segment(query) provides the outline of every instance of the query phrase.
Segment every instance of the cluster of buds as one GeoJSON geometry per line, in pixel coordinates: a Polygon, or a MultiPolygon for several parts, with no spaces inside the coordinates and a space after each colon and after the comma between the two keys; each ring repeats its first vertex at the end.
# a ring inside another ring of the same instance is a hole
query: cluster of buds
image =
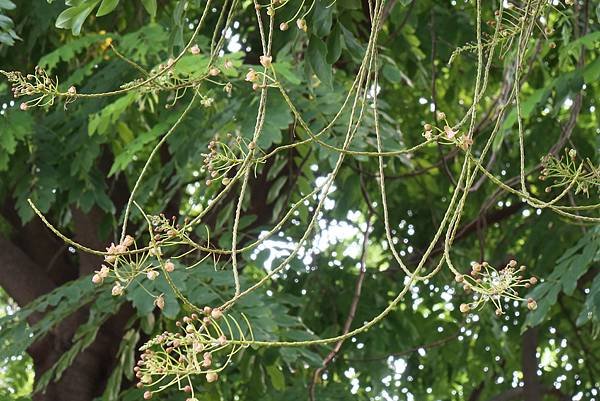
{"type": "MultiPolygon", "coordinates": [[[[16,71],[8,71],[0,70],[0,74],[4,75],[12,85],[12,92],[14,97],[17,98],[24,96],[38,96],[33,99],[20,104],[20,110],[27,111],[30,107],[52,105],[56,96],[60,93],[58,89],[58,80],[51,79],[47,73],[41,67],[36,67],[34,74],[30,74],[24,75],[20,72],[16,71]]],[[[71,88],[69,88],[68,94],[70,94],[71,88]]]]}
{"type": "MultiPolygon", "coordinates": [[[[204,167],[208,175],[205,185],[209,186],[214,182],[220,180],[223,185],[227,185],[232,181],[228,176],[229,172],[237,166],[243,163],[248,155],[256,149],[256,143],[252,141],[249,142],[240,136],[234,136],[228,133],[227,136],[229,139],[228,143],[220,142],[217,137],[210,141],[208,145],[209,152],[202,155],[204,167]]],[[[258,159],[253,161],[257,163],[258,159]]]]}
{"type": "MultiPolygon", "coordinates": [[[[190,375],[203,375],[208,383],[217,381],[220,373],[229,363],[233,355],[244,347],[240,343],[246,342],[246,338],[238,322],[230,315],[225,315],[221,309],[206,306],[199,315],[194,313],[176,322],[179,332],[173,333],[166,331],[154,337],[140,348],[141,356],[134,369],[135,374],[138,380],[137,387],[149,389],[144,393],[144,399],[149,399],[156,393],[172,385],[179,385],[183,379],[190,383],[181,389],[186,393],[191,393],[192,401],[194,398],[194,389],[189,380],[190,375]],[[231,341],[235,336],[233,328],[237,328],[239,341],[231,341]],[[217,360],[218,355],[224,357],[217,360]],[[227,336],[224,329],[228,331],[227,336]]],[[[244,317],[250,332],[252,332],[248,322],[244,317]]]]}
{"type": "Polygon", "coordinates": [[[577,151],[574,149],[565,150],[565,157],[558,158],[550,154],[542,158],[541,162],[542,166],[542,170],[539,179],[542,181],[553,180],[552,184],[545,188],[545,192],[551,192],[553,188],[567,187],[571,184],[575,190],[575,195],[581,192],[589,196],[590,190],[595,188],[598,192],[600,189],[600,166],[594,166],[590,159],[586,159],[581,162],[577,162],[577,151]]]}
{"type": "Polygon", "coordinates": [[[445,113],[438,111],[436,114],[436,119],[444,122],[445,124],[442,129],[429,123],[424,124],[423,129],[423,137],[428,141],[435,139],[440,139],[442,143],[449,144],[453,144],[466,151],[470,148],[473,143],[473,141],[471,137],[465,134],[459,135],[459,131],[451,127],[446,119],[445,113]]]}
{"type": "Polygon", "coordinates": [[[126,253],[131,246],[135,243],[133,236],[127,235],[117,246],[113,243],[108,247],[106,248],[107,254],[104,258],[107,263],[114,264],[117,262],[119,256],[126,253]]]}
{"type": "Polygon", "coordinates": [[[110,270],[107,266],[103,265],[102,265],[100,270],[95,271],[95,273],[92,277],[92,282],[97,285],[102,284],[105,278],[106,279],[107,278],[110,272],[110,270]]]}
{"type": "Polygon", "coordinates": [[[473,302],[461,304],[459,308],[461,312],[465,313],[482,308],[489,300],[496,308],[495,314],[500,317],[504,312],[502,306],[502,300],[510,300],[525,301],[529,310],[533,310],[537,308],[535,300],[531,298],[526,299],[520,296],[517,290],[521,288],[530,288],[538,282],[536,277],[525,278],[523,274],[526,269],[525,265],[517,268],[517,261],[511,260],[503,269],[497,270],[491,266],[487,262],[479,263],[473,263],[471,267],[471,271],[469,275],[464,275],[460,274],[455,277],[455,281],[463,286],[464,290],[468,293],[473,292],[475,296],[473,302]]]}
{"type": "MultiPolygon", "coordinates": [[[[266,74],[260,73],[252,68],[250,68],[246,74],[245,80],[252,83],[252,89],[255,91],[265,86],[260,83],[260,76],[268,77],[266,74]]],[[[266,67],[267,66],[271,66],[271,56],[261,56],[260,60],[262,65],[266,67]]]]}
{"type": "MultiPolygon", "coordinates": [[[[108,247],[106,247],[107,253],[104,257],[105,262],[116,269],[120,258],[127,254],[130,248],[135,242],[133,236],[127,235],[120,243],[116,245],[113,243],[108,247]]],[[[102,284],[109,276],[111,272],[111,268],[103,264],[100,269],[94,272],[95,273],[92,277],[92,282],[97,285],[102,284]]],[[[123,294],[124,288],[118,280],[112,288],[111,292],[113,296],[119,296],[123,294]]]]}

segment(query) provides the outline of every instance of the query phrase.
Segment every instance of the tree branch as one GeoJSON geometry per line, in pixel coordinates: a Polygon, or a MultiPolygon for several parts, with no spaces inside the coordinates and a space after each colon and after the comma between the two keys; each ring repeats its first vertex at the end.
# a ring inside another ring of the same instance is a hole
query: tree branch
{"type": "MultiPolygon", "coordinates": [[[[362,288],[362,285],[366,271],[366,261],[368,246],[368,239],[371,226],[371,214],[367,214],[367,225],[364,232],[360,265],[360,271],[355,286],[354,293],[346,320],[343,329],[343,333],[344,335],[348,333],[355,316],[362,288]]],[[[338,341],[324,360],[322,366],[315,370],[313,376],[312,381],[309,386],[309,397],[310,401],[315,401],[315,386],[321,374],[331,362],[340,350],[344,341],[343,339],[338,341]]]]}
{"type": "Polygon", "coordinates": [[[24,306],[38,297],[47,293],[55,288],[55,284],[47,277],[46,273],[40,266],[35,263],[18,247],[4,237],[0,237],[0,248],[2,251],[0,254],[0,286],[5,289],[9,296],[15,300],[20,306],[24,306]]]}

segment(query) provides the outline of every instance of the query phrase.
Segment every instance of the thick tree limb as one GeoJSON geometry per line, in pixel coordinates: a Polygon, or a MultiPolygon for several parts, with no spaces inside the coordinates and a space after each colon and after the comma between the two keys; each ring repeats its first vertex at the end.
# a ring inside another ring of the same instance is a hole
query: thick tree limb
{"type": "Polygon", "coordinates": [[[47,293],[55,288],[54,283],[47,277],[46,273],[40,266],[35,263],[18,247],[9,240],[0,236],[0,286],[5,289],[9,296],[15,300],[19,305],[24,306],[38,297],[47,293]]]}

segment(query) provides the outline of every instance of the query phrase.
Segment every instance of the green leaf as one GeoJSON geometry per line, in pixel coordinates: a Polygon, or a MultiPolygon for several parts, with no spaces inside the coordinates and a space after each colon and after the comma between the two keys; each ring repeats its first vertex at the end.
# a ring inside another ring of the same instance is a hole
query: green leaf
{"type": "Polygon", "coordinates": [[[317,36],[322,37],[326,36],[330,32],[332,24],[333,6],[329,6],[333,3],[323,0],[315,0],[315,3],[311,26],[314,30],[317,36]]]}
{"type": "Polygon", "coordinates": [[[293,69],[292,65],[288,62],[277,62],[273,63],[273,67],[277,73],[290,83],[290,84],[295,85],[299,85],[302,81],[300,77],[296,73],[293,69]]]}
{"type": "Polygon", "coordinates": [[[79,53],[89,49],[90,46],[105,39],[107,35],[95,34],[87,34],[63,44],[62,46],[53,51],[48,53],[39,59],[38,64],[41,68],[49,72],[53,71],[61,61],[69,61],[76,57],[79,53]]]}
{"type": "Polygon", "coordinates": [[[285,378],[283,373],[277,365],[270,365],[266,367],[266,369],[269,376],[274,389],[278,391],[281,391],[285,389],[285,378]]]}
{"type": "Polygon", "coordinates": [[[334,64],[340,58],[342,50],[343,42],[343,38],[340,26],[340,24],[336,23],[332,30],[327,39],[327,56],[326,61],[330,64],[334,64]]]}
{"type": "Polygon", "coordinates": [[[100,0],[88,0],[76,6],[68,8],[60,14],[57,18],[55,25],[57,28],[68,29],[70,28],[72,32],[76,36],[80,34],[82,25],[89,15],[97,5],[100,0]]]}
{"type": "Polygon", "coordinates": [[[157,8],[157,4],[156,0],[141,0],[142,3],[147,12],[153,17],[157,16],[156,15],[157,8]]]}
{"type": "Polygon", "coordinates": [[[102,2],[96,14],[97,17],[103,16],[108,14],[114,10],[117,6],[119,4],[119,0],[102,0],[102,2]]]}
{"type": "Polygon", "coordinates": [[[269,204],[273,202],[279,195],[280,197],[282,187],[283,187],[287,180],[287,176],[281,176],[270,186],[269,191],[267,197],[267,203],[269,204]]]}
{"type": "Polygon", "coordinates": [[[591,320],[598,326],[600,323],[600,275],[597,275],[591,285],[589,294],[588,294],[583,307],[578,317],[576,322],[577,326],[581,326],[591,320]]]}
{"type": "Polygon", "coordinates": [[[15,9],[16,6],[12,1],[8,0],[0,0],[0,9],[4,9],[9,10],[15,9]]]}
{"type": "Polygon", "coordinates": [[[538,306],[537,309],[529,313],[522,328],[522,332],[528,327],[532,327],[538,325],[546,319],[553,305],[555,305],[558,296],[561,291],[570,296],[574,291],[580,277],[588,270],[592,263],[599,253],[600,249],[600,241],[598,241],[598,229],[588,231],[586,235],[579,240],[574,246],[570,248],[557,260],[557,264],[553,271],[547,278],[547,280],[534,289],[528,296],[536,300],[538,306]]]}
{"type": "Polygon", "coordinates": [[[135,94],[128,94],[119,98],[115,101],[106,106],[106,107],[97,113],[89,116],[88,131],[88,135],[92,136],[96,133],[102,135],[106,133],[111,126],[117,122],[120,117],[136,99],[135,94]]]}
{"type": "Polygon", "coordinates": [[[331,65],[327,63],[326,59],[327,53],[327,48],[325,44],[321,39],[314,35],[311,35],[309,45],[306,54],[307,59],[314,72],[323,85],[328,88],[332,88],[332,70],[331,65]]]}

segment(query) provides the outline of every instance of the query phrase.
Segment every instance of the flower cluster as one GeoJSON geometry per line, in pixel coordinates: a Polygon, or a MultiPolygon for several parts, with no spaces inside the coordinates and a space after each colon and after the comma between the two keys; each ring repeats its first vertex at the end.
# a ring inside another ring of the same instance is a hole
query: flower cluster
{"type": "Polygon", "coordinates": [[[523,288],[529,288],[538,282],[536,277],[525,278],[522,274],[526,270],[525,266],[516,267],[518,262],[511,260],[503,269],[497,270],[486,262],[480,263],[473,263],[471,267],[471,271],[469,275],[457,275],[454,280],[463,285],[464,290],[469,293],[474,292],[474,298],[472,302],[460,304],[460,312],[466,313],[477,309],[481,309],[489,300],[496,308],[495,312],[497,316],[503,315],[502,300],[509,300],[526,301],[529,310],[533,310],[537,308],[536,302],[531,298],[525,299],[519,295],[518,289],[523,288]]]}
{"type": "Polygon", "coordinates": [[[600,166],[594,166],[592,162],[588,159],[580,163],[577,162],[577,153],[575,149],[565,150],[565,157],[558,158],[550,154],[542,158],[541,163],[543,168],[539,177],[540,181],[552,180],[552,184],[546,187],[545,191],[549,192],[554,188],[567,187],[572,184],[575,189],[575,195],[581,192],[589,196],[590,190],[594,189],[600,191],[600,166]]]}
{"type": "MultiPolygon", "coordinates": [[[[234,168],[244,163],[251,152],[254,152],[256,148],[256,143],[252,141],[248,141],[244,138],[240,136],[234,136],[228,133],[227,138],[229,139],[228,143],[220,142],[216,136],[208,145],[209,152],[203,155],[203,159],[204,168],[208,176],[205,184],[209,186],[214,182],[220,180],[223,185],[227,185],[231,182],[230,173],[234,168]]],[[[252,158],[251,162],[256,164],[260,162],[258,158],[252,158]]]]}
{"type": "Polygon", "coordinates": [[[458,135],[459,133],[458,129],[452,127],[447,121],[445,113],[438,111],[436,114],[437,120],[443,121],[445,125],[441,128],[428,123],[424,124],[423,129],[423,137],[428,141],[437,140],[441,143],[446,144],[452,144],[457,146],[466,152],[470,148],[473,143],[472,138],[466,134],[458,135]]]}
{"type": "MultiPolygon", "coordinates": [[[[56,97],[60,93],[58,87],[58,79],[54,79],[50,78],[46,71],[36,66],[34,74],[23,75],[21,72],[13,71],[7,72],[0,69],[0,73],[5,76],[12,85],[12,92],[14,97],[17,98],[24,96],[34,96],[34,98],[20,104],[20,109],[25,111],[32,107],[38,106],[40,107],[53,105],[56,97]]],[[[76,95],[76,90],[73,86],[68,89],[68,94],[72,96],[76,95]]]]}
{"type": "Polygon", "coordinates": [[[166,331],[150,340],[140,348],[142,354],[134,370],[138,381],[137,388],[148,388],[143,397],[148,400],[155,394],[175,384],[179,385],[179,390],[192,395],[188,400],[194,400],[194,390],[189,375],[203,375],[209,384],[218,380],[220,372],[227,367],[234,355],[244,347],[248,335],[252,341],[253,337],[250,325],[246,317],[242,315],[247,327],[246,334],[237,320],[231,315],[225,314],[221,309],[205,306],[201,315],[193,314],[176,322],[179,332],[172,333],[166,331]]]}

